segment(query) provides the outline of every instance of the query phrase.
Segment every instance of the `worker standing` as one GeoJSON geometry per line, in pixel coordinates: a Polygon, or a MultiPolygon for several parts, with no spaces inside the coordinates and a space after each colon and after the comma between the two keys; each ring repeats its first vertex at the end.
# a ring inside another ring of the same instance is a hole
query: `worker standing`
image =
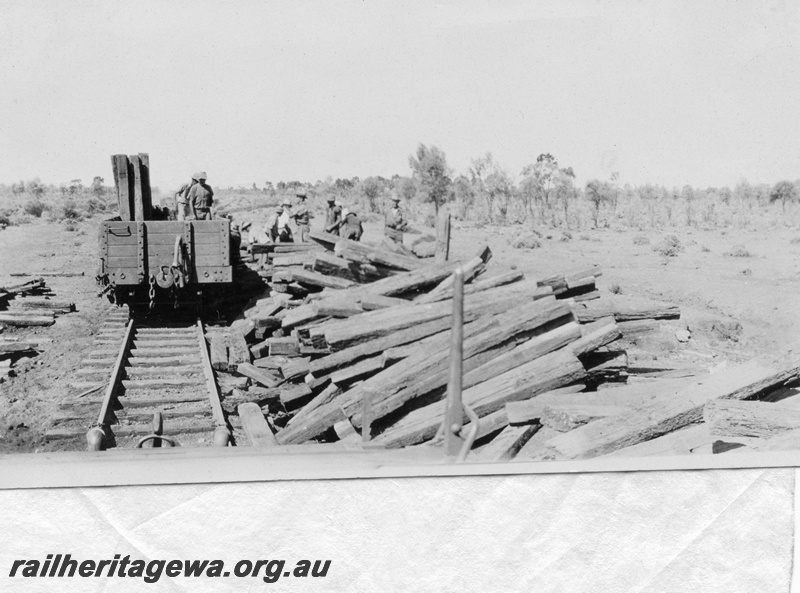
{"type": "Polygon", "coordinates": [[[299,242],[309,242],[310,224],[310,215],[307,203],[307,193],[305,189],[298,189],[296,193],[298,200],[297,208],[292,212],[291,216],[294,220],[298,228],[299,242]]]}
{"type": "Polygon", "coordinates": [[[403,231],[406,229],[407,225],[399,205],[400,199],[398,196],[393,196],[391,199],[393,203],[393,207],[387,211],[385,218],[385,235],[396,243],[403,245],[403,231]]]}
{"type": "Polygon", "coordinates": [[[290,203],[285,199],[281,206],[277,206],[274,212],[268,220],[265,226],[264,231],[273,243],[282,243],[293,242],[293,235],[289,226],[290,214],[290,203]]]}
{"type": "Polygon", "coordinates": [[[270,242],[276,243],[279,242],[279,220],[283,212],[283,207],[279,205],[275,209],[266,222],[264,229],[264,233],[270,242]]]}
{"type": "Polygon", "coordinates": [[[324,231],[327,233],[338,235],[339,233],[339,229],[342,223],[342,210],[333,197],[328,197],[327,202],[328,202],[328,206],[324,231]]]}
{"type": "Polygon", "coordinates": [[[196,176],[196,172],[192,177],[190,182],[185,184],[175,193],[176,211],[176,220],[182,221],[187,219],[190,211],[189,207],[188,194],[190,190],[197,182],[196,176]]]}
{"type": "Polygon", "coordinates": [[[207,176],[205,172],[196,173],[197,177],[197,183],[190,188],[187,197],[195,220],[211,220],[211,208],[213,204],[213,189],[205,183],[207,176]]]}

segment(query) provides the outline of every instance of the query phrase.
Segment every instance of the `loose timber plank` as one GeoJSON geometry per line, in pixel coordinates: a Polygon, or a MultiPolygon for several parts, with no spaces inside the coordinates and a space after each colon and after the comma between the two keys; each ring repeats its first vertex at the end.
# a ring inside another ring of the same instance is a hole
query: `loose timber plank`
{"type": "Polygon", "coordinates": [[[540,426],[534,425],[528,425],[526,426],[507,426],[496,436],[492,440],[489,444],[481,449],[477,455],[478,459],[485,461],[506,461],[514,458],[519,451],[538,430],[540,426]]]}
{"type": "Polygon", "coordinates": [[[277,441],[264,416],[260,407],[254,402],[239,404],[237,411],[242,423],[242,426],[252,446],[257,447],[266,447],[277,446],[277,441]]]}
{"type": "Polygon", "coordinates": [[[278,386],[283,383],[283,380],[275,375],[258,368],[249,363],[242,363],[238,365],[237,372],[268,388],[273,388],[278,386]]]}
{"type": "Polygon", "coordinates": [[[766,439],[800,428],[800,410],[793,409],[776,403],[749,401],[714,400],[707,403],[703,411],[703,420],[709,427],[712,435],[718,437],[750,437],[766,439]]]}
{"type": "Polygon", "coordinates": [[[700,421],[705,404],[714,399],[747,399],[777,385],[800,376],[800,342],[788,346],[784,355],[777,357],[759,357],[731,369],[725,373],[706,377],[679,391],[674,397],[665,398],[622,415],[596,421],[552,439],[548,444],[566,459],[595,457],[648,440],[700,421]]]}

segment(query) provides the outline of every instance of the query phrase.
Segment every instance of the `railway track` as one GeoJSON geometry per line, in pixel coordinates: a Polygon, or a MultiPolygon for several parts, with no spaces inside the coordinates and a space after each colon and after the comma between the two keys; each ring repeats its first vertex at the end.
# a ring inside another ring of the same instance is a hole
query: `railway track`
{"type": "Polygon", "coordinates": [[[225,446],[233,443],[233,434],[221,406],[219,392],[209,358],[203,325],[201,320],[163,323],[129,319],[128,310],[122,308],[110,312],[95,337],[94,348],[83,362],[70,386],[81,393],[63,400],[46,435],[48,440],[85,438],[83,447],[93,450],[120,448],[187,446],[225,446]]]}

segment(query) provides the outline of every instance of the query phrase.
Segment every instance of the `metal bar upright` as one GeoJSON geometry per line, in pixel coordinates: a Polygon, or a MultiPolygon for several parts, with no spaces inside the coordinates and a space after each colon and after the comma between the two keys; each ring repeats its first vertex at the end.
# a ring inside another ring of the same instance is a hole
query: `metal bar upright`
{"type": "Polygon", "coordinates": [[[463,343],[464,277],[463,270],[459,267],[454,273],[453,298],[453,313],[451,335],[450,377],[448,386],[445,415],[445,453],[447,457],[457,457],[463,444],[463,440],[459,436],[463,423],[462,390],[463,368],[463,343]]]}

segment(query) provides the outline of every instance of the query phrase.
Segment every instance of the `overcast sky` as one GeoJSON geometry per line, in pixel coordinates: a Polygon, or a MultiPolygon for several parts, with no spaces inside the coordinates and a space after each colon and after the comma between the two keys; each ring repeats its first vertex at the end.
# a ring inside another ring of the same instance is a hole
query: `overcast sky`
{"type": "Polygon", "coordinates": [[[619,171],[622,182],[732,186],[741,179],[768,183],[800,177],[800,3],[796,2],[456,2],[277,2],[235,1],[40,2],[3,0],[3,31],[0,37],[0,183],[35,178],[55,183],[101,175],[111,184],[110,154],[149,152],[153,186],[175,188],[197,169],[207,170],[211,186],[376,175],[409,174],[408,157],[420,142],[440,146],[456,173],[466,172],[471,160],[489,151],[513,177],[542,152],[552,152],[562,166],[573,166],[580,182],[619,171]]]}

